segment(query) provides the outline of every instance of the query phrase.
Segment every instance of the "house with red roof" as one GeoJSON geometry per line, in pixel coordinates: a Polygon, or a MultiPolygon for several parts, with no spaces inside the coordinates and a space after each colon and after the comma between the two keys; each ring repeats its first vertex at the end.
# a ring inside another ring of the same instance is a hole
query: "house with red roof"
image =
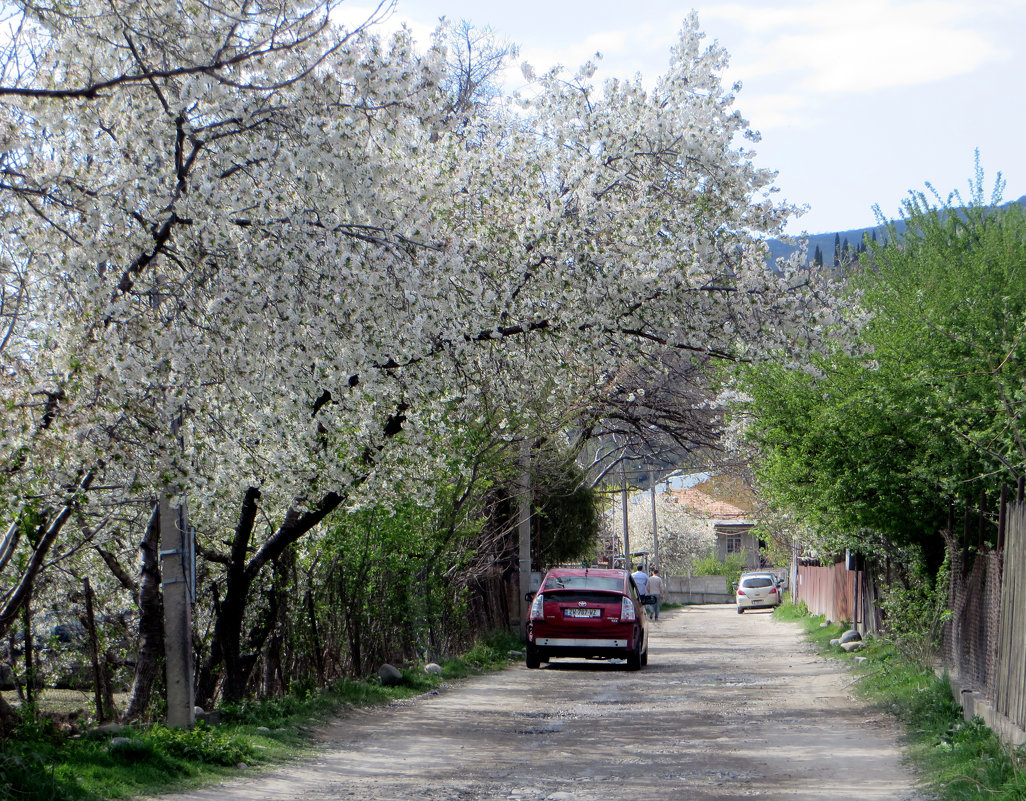
{"type": "Polygon", "coordinates": [[[716,499],[702,490],[700,486],[687,489],[671,490],[668,495],[675,502],[686,508],[690,514],[706,518],[710,521],[715,539],[715,552],[718,559],[723,562],[730,554],[745,554],[747,569],[758,569],[761,565],[760,544],[756,535],[752,533],[754,525],[746,511],[728,502],[716,499]]]}

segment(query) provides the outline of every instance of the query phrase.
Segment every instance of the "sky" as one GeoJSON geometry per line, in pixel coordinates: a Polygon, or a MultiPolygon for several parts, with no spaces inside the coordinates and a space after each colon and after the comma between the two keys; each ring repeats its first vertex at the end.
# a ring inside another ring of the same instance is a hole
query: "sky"
{"type": "MultiPolygon", "coordinates": [[[[776,171],[780,198],[809,209],[789,226],[789,233],[826,233],[875,225],[875,205],[888,218],[898,217],[903,199],[932,185],[945,199],[955,189],[967,197],[978,150],[988,200],[1001,173],[1006,202],[1026,195],[1026,0],[696,0],[694,5],[666,0],[398,0],[382,29],[408,24],[418,42],[426,43],[440,16],[488,28],[520,47],[519,62],[529,62],[540,72],[558,64],[571,70],[601,52],[596,82],[609,75],[642,78],[650,86],[668,65],[670,48],[692,8],[709,41],[717,41],[732,57],[724,83],[742,82],[736,106],[763,138],[754,148],[756,165],[776,171]]],[[[346,0],[342,21],[363,20],[374,9],[371,0],[346,0]]],[[[518,68],[509,73],[511,85],[522,79],[518,68]]]]}

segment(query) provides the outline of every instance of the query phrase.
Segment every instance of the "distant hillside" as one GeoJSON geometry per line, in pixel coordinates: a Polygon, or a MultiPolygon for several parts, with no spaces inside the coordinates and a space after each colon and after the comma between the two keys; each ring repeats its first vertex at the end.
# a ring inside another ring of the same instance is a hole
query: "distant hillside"
{"type": "MultiPolygon", "coordinates": [[[[828,266],[834,264],[835,246],[839,244],[843,250],[845,241],[853,251],[862,241],[864,236],[871,238],[875,235],[880,242],[887,237],[885,226],[879,225],[873,227],[835,232],[808,235],[808,261],[812,261],[818,246],[823,256],[823,263],[828,266]]],[[[778,239],[772,239],[768,241],[770,252],[770,264],[774,266],[779,259],[787,258],[797,249],[796,245],[786,243],[778,239]]],[[[906,228],[905,222],[899,221],[894,224],[899,234],[903,234],[906,228]]],[[[1026,206],[1026,195],[1003,205],[1015,203],[1026,206]]]]}
{"type": "MultiPolygon", "coordinates": [[[[887,236],[885,226],[879,226],[818,234],[809,234],[808,239],[808,262],[813,260],[818,246],[823,256],[823,263],[828,266],[834,264],[835,247],[839,245],[843,251],[845,241],[852,250],[859,246],[865,235],[871,239],[875,235],[879,241],[884,241],[887,236]]],[[[778,239],[772,239],[768,241],[770,252],[770,264],[775,266],[779,259],[785,259],[797,250],[797,245],[786,243],[778,239]]],[[[899,233],[904,233],[905,223],[896,223],[899,233]]]]}

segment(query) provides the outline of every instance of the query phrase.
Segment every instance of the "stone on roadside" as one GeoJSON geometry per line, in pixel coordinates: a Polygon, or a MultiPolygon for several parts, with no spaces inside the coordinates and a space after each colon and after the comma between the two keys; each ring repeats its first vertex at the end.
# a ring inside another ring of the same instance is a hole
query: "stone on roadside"
{"type": "Polygon", "coordinates": [[[830,646],[834,647],[838,646],[842,643],[841,642],[839,638],[835,638],[830,640],[830,646]]]}
{"type": "Polygon", "coordinates": [[[85,735],[95,737],[103,737],[112,734],[119,734],[128,730],[128,727],[118,723],[106,723],[97,726],[87,731],[85,735]]]}
{"type": "Polygon", "coordinates": [[[391,664],[385,663],[379,667],[377,673],[382,685],[388,687],[401,685],[404,681],[403,676],[400,670],[391,664]]]}
{"type": "Polygon", "coordinates": [[[441,675],[443,671],[442,667],[436,663],[432,662],[425,665],[424,672],[431,675],[441,675]]]}
{"type": "Polygon", "coordinates": [[[108,744],[108,752],[112,755],[117,756],[120,760],[128,762],[134,762],[144,760],[150,755],[151,751],[150,747],[144,742],[140,740],[124,736],[112,737],[108,744]]]}
{"type": "Polygon", "coordinates": [[[862,640],[862,638],[858,631],[853,629],[849,629],[842,634],[839,641],[843,644],[849,642],[862,640]]]}
{"type": "Polygon", "coordinates": [[[865,643],[860,640],[841,643],[841,647],[847,652],[852,652],[861,649],[865,647],[865,643]]]}

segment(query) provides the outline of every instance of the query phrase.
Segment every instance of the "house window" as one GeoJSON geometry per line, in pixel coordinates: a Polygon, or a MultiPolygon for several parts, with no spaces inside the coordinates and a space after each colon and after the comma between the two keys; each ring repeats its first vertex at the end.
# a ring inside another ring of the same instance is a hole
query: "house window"
{"type": "Polygon", "coordinates": [[[726,555],[741,553],[742,549],[741,538],[741,534],[734,534],[730,535],[726,535],[726,555]]]}

